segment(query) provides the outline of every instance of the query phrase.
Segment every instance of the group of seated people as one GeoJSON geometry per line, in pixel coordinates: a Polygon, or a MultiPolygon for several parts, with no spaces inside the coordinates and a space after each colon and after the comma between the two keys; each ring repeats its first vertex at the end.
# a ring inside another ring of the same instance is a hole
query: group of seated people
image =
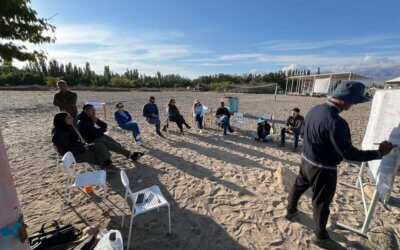
{"type": "MultiPolygon", "coordinates": [[[[134,162],[145,153],[141,152],[136,152],[128,150],[112,138],[106,134],[107,128],[107,124],[99,119],[96,115],[96,111],[92,104],[87,104],[83,106],[83,110],[78,116],[76,105],[77,95],[69,90],[67,83],[64,81],[59,81],[58,86],[61,91],[54,96],[54,105],[59,106],[61,112],[55,115],[53,122],[54,127],[52,131],[52,141],[59,154],[63,155],[68,152],[72,153],[78,163],[85,162],[107,168],[113,168],[110,151],[124,156],[134,162]]],[[[133,138],[138,146],[143,144],[142,138],[138,124],[132,117],[130,113],[125,110],[123,103],[117,102],[114,117],[119,127],[125,130],[132,131],[133,138]]],[[[297,149],[299,137],[304,118],[300,114],[300,110],[295,107],[286,122],[286,127],[282,128],[281,133],[281,141],[280,146],[285,147],[286,133],[293,134],[294,138],[294,149],[297,149]]],[[[160,132],[161,124],[159,111],[154,97],[152,95],[143,107],[143,114],[147,123],[155,126],[156,134],[163,138],[165,136],[160,132]]],[[[184,133],[183,124],[187,129],[191,129],[177,107],[175,99],[170,99],[166,107],[167,119],[162,131],[166,131],[170,122],[176,123],[182,135],[184,133]]],[[[217,123],[223,130],[223,135],[234,132],[230,124],[231,113],[222,100],[221,105],[217,110],[216,115],[217,123]]],[[[257,135],[255,139],[262,142],[267,142],[272,141],[271,131],[272,127],[265,118],[259,117],[257,124],[257,135]]],[[[203,121],[205,109],[199,100],[195,100],[192,108],[193,120],[197,128],[201,130],[204,129],[203,121]]]]}
{"type": "Polygon", "coordinates": [[[141,152],[136,152],[128,150],[109,136],[105,134],[107,130],[107,124],[99,119],[96,115],[95,108],[90,104],[83,105],[83,110],[78,116],[78,128],[75,128],[72,116],[66,112],[61,112],[55,115],[53,122],[52,141],[57,150],[60,155],[63,155],[68,152],[72,153],[78,163],[85,162],[105,168],[115,168],[112,164],[110,151],[111,151],[124,156],[134,162],[145,153],[141,152]]]}

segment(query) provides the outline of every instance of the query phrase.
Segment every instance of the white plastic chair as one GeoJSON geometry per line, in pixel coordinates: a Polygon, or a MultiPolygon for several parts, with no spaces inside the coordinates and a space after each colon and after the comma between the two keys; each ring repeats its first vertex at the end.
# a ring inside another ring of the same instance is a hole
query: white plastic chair
{"type": "Polygon", "coordinates": [[[243,113],[237,112],[234,113],[234,118],[233,125],[236,127],[241,127],[247,125],[247,124],[244,120],[244,118],[243,113]]]}
{"type": "MultiPolygon", "coordinates": [[[[121,179],[122,183],[125,188],[125,195],[124,199],[130,198],[132,203],[131,216],[130,224],[129,229],[129,234],[128,238],[127,249],[129,249],[133,219],[136,216],[143,213],[148,212],[155,209],[159,209],[160,207],[167,206],[168,208],[169,233],[171,233],[171,226],[170,207],[169,203],[162,194],[158,186],[155,185],[151,187],[144,189],[134,193],[133,194],[129,185],[129,180],[124,170],[121,170],[121,179]],[[144,199],[142,204],[136,204],[136,199],[137,195],[143,193],[144,193],[144,199]]],[[[124,220],[125,214],[123,214],[122,219],[121,227],[125,226],[124,225],[124,220]]]]}
{"type": "Polygon", "coordinates": [[[70,189],[75,187],[82,188],[88,186],[103,186],[104,189],[103,194],[103,199],[106,197],[107,193],[106,176],[106,172],[103,170],[87,172],[87,168],[88,164],[81,164],[85,166],[85,172],[81,173],[77,173],[76,168],[77,163],[72,153],[68,152],[63,156],[62,161],[64,168],[64,170],[67,174],[67,180],[66,187],[64,195],[63,204],[61,209],[60,216],[61,218],[65,203],[70,200],[70,189]]]}

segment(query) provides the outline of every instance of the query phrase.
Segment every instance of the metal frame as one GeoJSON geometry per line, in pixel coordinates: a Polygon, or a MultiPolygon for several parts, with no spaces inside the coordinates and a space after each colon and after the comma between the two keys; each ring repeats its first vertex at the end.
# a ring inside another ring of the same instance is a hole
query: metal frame
{"type": "MultiPolygon", "coordinates": [[[[352,188],[358,189],[359,187],[361,191],[361,197],[362,199],[365,216],[365,218],[362,226],[361,229],[357,229],[353,227],[337,222],[336,223],[337,226],[344,229],[354,232],[361,235],[365,237],[367,237],[366,232],[367,234],[368,229],[374,213],[376,206],[377,205],[379,196],[376,187],[372,198],[372,199],[369,205],[368,204],[364,191],[363,186],[363,181],[364,173],[366,166],[367,162],[363,162],[361,165],[360,171],[355,185],[347,183],[342,182],[338,182],[341,184],[352,188]]],[[[377,178],[378,180],[379,178],[379,172],[377,178]]]]}

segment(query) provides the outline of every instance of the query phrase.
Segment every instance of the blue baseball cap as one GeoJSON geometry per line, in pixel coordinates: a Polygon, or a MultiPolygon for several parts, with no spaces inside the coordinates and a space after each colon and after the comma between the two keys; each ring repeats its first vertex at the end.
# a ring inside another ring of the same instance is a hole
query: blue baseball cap
{"type": "Polygon", "coordinates": [[[363,83],[355,81],[344,81],[340,83],[340,85],[328,96],[333,97],[342,100],[350,104],[357,104],[367,102],[371,99],[364,95],[365,90],[365,86],[363,83]]]}

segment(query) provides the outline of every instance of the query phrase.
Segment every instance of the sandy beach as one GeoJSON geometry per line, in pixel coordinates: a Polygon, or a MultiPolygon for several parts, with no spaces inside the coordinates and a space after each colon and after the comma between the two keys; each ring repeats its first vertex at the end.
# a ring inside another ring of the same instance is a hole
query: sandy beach
{"type": "MultiPolygon", "coordinates": [[[[310,196],[306,194],[299,202],[300,222],[289,222],[284,217],[286,209],[288,191],[299,168],[301,147],[298,153],[290,152],[291,140],[285,149],[278,148],[274,143],[260,143],[247,136],[247,131],[256,129],[256,119],[247,118],[244,132],[222,136],[222,132],[217,130],[213,119],[204,132],[200,133],[195,129],[187,130],[184,136],[178,135],[178,129],[174,123],[164,139],[154,136],[154,128],[145,123],[141,111],[149,96],[153,95],[164,118],[164,106],[169,98],[176,98],[178,108],[189,123],[193,123],[191,113],[193,102],[196,98],[215,111],[223,94],[204,92],[200,93],[188,92],[77,92],[80,108],[85,101],[100,101],[110,103],[124,101],[125,108],[139,124],[145,144],[141,146],[135,145],[132,136],[110,131],[110,135],[130,150],[144,150],[147,154],[134,164],[119,155],[112,155],[114,164],[127,172],[134,192],[157,184],[171,205],[172,235],[168,235],[167,208],[137,216],[134,220],[131,247],[137,249],[316,249],[309,238],[312,234],[313,223],[310,196]]],[[[66,177],[61,167],[56,164],[56,156],[51,143],[51,132],[53,116],[59,111],[52,103],[55,91],[20,92],[12,91],[0,91],[0,124],[20,201],[28,228],[29,233],[37,231],[43,223],[50,223],[58,218],[66,177]]],[[[89,225],[120,230],[127,241],[128,222],[121,228],[121,214],[130,214],[130,209],[124,207],[124,189],[118,174],[108,178],[109,194],[105,202],[101,200],[102,189],[97,188],[89,195],[76,189],[72,192],[73,196],[62,218],[63,222],[73,224],[82,229],[89,225]]],[[[338,184],[336,194],[331,207],[331,214],[328,226],[332,238],[346,248],[366,249],[371,248],[367,239],[336,227],[333,223],[338,220],[359,228],[364,218],[360,192],[338,184]]],[[[275,102],[272,95],[231,94],[240,98],[240,111],[254,115],[274,114],[278,131],[294,106],[299,108],[304,116],[312,106],[324,102],[323,98],[279,96],[275,102]]],[[[394,228],[398,244],[400,240],[400,180],[398,176],[392,191],[392,201],[387,205],[379,205],[370,227],[385,226],[394,228]]],[[[370,103],[365,103],[341,114],[350,124],[354,144],[359,147],[363,138],[369,117],[370,103]]],[[[343,164],[339,167],[338,181],[355,183],[359,167],[343,164]]],[[[107,106],[107,124],[115,125],[112,115],[114,104],[107,106]]],[[[101,120],[104,114],[98,113],[101,120]]]]}

